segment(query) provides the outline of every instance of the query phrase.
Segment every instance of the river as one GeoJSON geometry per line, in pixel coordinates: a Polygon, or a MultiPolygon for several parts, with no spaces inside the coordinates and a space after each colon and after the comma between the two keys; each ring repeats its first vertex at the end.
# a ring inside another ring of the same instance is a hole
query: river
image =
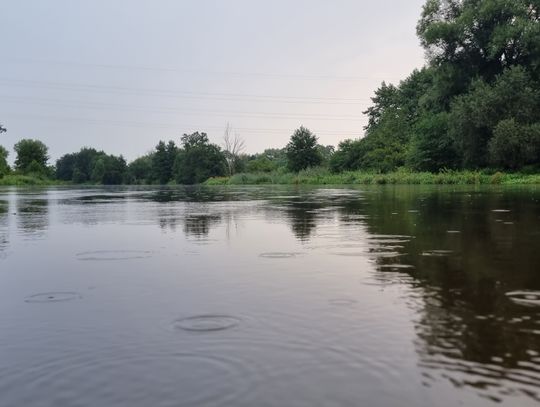
{"type": "Polygon", "coordinates": [[[536,406],[540,401],[540,187],[452,187],[446,186],[288,187],[185,187],[0,189],[0,406],[5,407],[72,407],[275,406],[300,407],[329,406],[536,406]]]}

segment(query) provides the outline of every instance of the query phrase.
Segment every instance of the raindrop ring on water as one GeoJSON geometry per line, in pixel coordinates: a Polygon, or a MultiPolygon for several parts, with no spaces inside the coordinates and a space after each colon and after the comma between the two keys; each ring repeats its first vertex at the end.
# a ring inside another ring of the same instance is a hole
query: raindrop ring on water
{"type": "Polygon", "coordinates": [[[48,292],[46,293],[40,293],[32,295],[26,298],[24,302],[31,303],[39,303],[58,302],[62,302],[71,301],[79,299],[82,299],[82,297],[79,293],[73,292],[48,292]]]}
{"type": "Polygon", "coordinates": [[[209,332],[227,330],[235,327],[241,323],[241,319],[228,315],[206,314],[208,315],[201,315],[182,318],[173,321],[172,326],[173,330],[180,330],[196,332],[209,332]]]}
{"type": "Polygon", "coordinates": [[[294,258],[300,255],[301,255],[301,253],[291,252],[268,252],[266,253],[262,253],[258,256],[262,258],[275,259],[285,259],[294,258]]]}

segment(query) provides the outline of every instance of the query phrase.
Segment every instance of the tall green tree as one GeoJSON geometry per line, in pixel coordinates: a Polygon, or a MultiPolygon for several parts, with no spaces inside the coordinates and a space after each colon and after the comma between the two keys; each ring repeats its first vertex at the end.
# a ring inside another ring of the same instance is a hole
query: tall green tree
{"type": "Polygon", "coordinates": [[[419,171],[428,171],[435,172],[441,169],[452,169],[456,167],[458,161],[454,141],[448,134],[448,113],[442,112],[435,114],[425,114],[414,126],[413,133],[408,152],[407,163],[410,168],[419,171]]]}
{"type": "Polygon", "coordinates": [[[493,136],[490,140],[488,146],[490,163],[501,168],[514,170],[530,164],[538,164],[540,155],[540,123],[536,123],[531,125],[525,125],[517,123],[515,119],[506,119],[499,122],[495,128],[493,136]]]}
{"type": "Polygon", "coordinates": [[[538,162],[540,158],[533,159],[532,149],[521,144],[534,139],[535,123],[540,121],[538,96],[540,73],[540,2],[527,0],[427,0],[417,27],[417,32],[427,56],[427,66],[396,86],[384,84],[374,93],[373,104],[366,112],[368,119],[365,138],[341,145],[330,164],[333,169],[354,167],[383,171],[396,168],[405,164],[414,169],[435,171],[445,168],[479,168],[496,165],[508,168],[538,162]],[[508,147],[507,153],[514,158],[503,160],[503,147],[508,147]],[[526,136],[516,136],[519,128],[526,136]]]}
{"type": "MultiPolygon", "coordinates": [[[[9,152],[2,146],[0,146],[0,177],[4,176],[5,175],[9,172],[9,166],[7,162],[7,158],[9,154],[9,152]]],[[[8,130],[7,129],[3,127],[3,126],[0,122],[0,134],[4,133],[8,130]]]]}
{"type": "Polygon", "coordinates": [[[181,184],[192,184],[201,183],[211,177],[222,176],[226,174],[226,159],[219,146],[210,143],[206,133],[196,132],[192,134],[184,134],[181,139],[182,143],[182,147],[177,155],[174,167],[174,172],[176,181],[181,184]]]}
{"type": "Polygon", "coordinates": [[[339,143],[338,148],[330,160],[329,167],[332,172],[340,172],[354,170],[362,168],[362,161],[366,151],[365,144],[360,140],[352,140],[348,139],[339,143]]]}
{"type": "Polygon", "coordinates": [[[76,157],[73,181],[78,183],[82,183],[91,181],[92,177],[92,172],[95,165],[96,160],[101,156],[106,153],[98,151],[95,148],[84,147],[77,153],[76,157]]]}
{"type": "Polygon", "coordinates": [[[121,156],[108,155],[102,151],[98,151],[92,148],[84,147],[79,152],[63,155],[56,163],[56,175],[58,179],[80,183],[113,184],[120,184],[129,180],[127,173],[127,165],[125,159],[121,156]]]}
{"type": "Polygon", "coordinates": [[[373,105],[364,112],[368,117],[365,136],[357,140],[349,140],[340,144],[330,163],[330,167],[333,171],[352,170],[362,169],[380,172],[388,172],[405,165],[412,134],[416,124],[429,106],[427,95],[433,83],[433,70],[425,68],[420,70],[416,70],[397,86],[382,84],[372,99],[373,105]]]}
{"type": "Polygon", "coordinates": [[[150,153],[136,159],[129,163],[127,171],[127,175],[129,183],[136,184],[151,184],[153,181],[153,153],[150,153]]]}
{"type": "Polygon", "coordinates": [[[441,64],[449,64],[457,66],[472,79],[478,76],[489,82],[506,69],[513,66],[538,66],[540,59],[540,37],[539,16],[540,4],[535,0],[428,0],[425,5],[417,29],[418,34],[431,62],[436,65],[441,64]]]}
{"type": "Polygon", "coordinates": [[[286,147],[287,165],[290,170],[296,172],[310,167],[314,167],[320,165],[322,161],[322,157],[320,152],[317,147],[317,138],[311,131],[304,127],[301,127],[295,131],[286,147]]]}
{"type": "Polygon", "coordinates": [[[76,183],[84,183],[92,180],[92,173],[97,159],[106,154],[102,151],[97,151],[95,148],[83,147],[79,152],[66,154],[56,161],[56,175],[59,179],[67,181],[72,181],[76,183]]]}
{"type": "Polygon", "coordinates": [[[105,175],[106,170],[105,161],[104,157],[99,157],[95,162],[92,170],[91,177],[91,181],[98,184],[103,182],[103,179],[105,175]]]}
{"type": "Polygon", "coordinates": [[[322,165],[327,167],[332,157],[335,152],[335,147],[331,145],[324,145],[318,144],[317,147],[316,147],[322,159],[321,164],[322,165]]]}
{"type": "Polygon", "coordinates": [[[104,157],[99,159],[96,163],[96,166],[94,167],[94,171],[99,171],[98,174],[102,173],[101,183],[105,185],[118,185],[124,183],[127,179],[127,165],[126,161],[123,156],[105,155],[104,157]],[[101,160],[103,160],[104,172],[96,167],[101,160]]]}
{"type": "Polygon", "coordinates": [[[73,181],[73,174],[77,158],[77,153],[69,153],[71,154],[66,154],[59,158],[56,162],[56,172],[55,174],[57,179],[65,181],[73,181]]]}
{"type": "Polygon", "coordinates": [[[9,152],[2,146],[0,146],[0,177],[2,177],[7,174],[8,174],[10,169],[8,164],[7,159],[9,152]]]}
{"type": "Polygon", "coordinates": [[[154,172],[154,176],[160,184],[165,184],[172,180],[173,176],[173,169],[178,151],[178,149],[174,141],[170,141],[166,144],[164,141],[160,141],[156,147],[153,156],[153,160],[152,167],[154,172]]]}
{"type": "Polygon", "coordinates": [[[449,134],[454,139],[460,155],[461,165],[466,168],[475,168],[484,167],[490,164],[488,146],[496,128],[502,120],[512,120],[521,125],[529,125],[540,120],[540,88],[523,67],[516,66],[505,70],[490,84],[480,78],[473,82],[469,92],[457,97],[452,104],[449,119],[449,134]]]}
{"type": "Polygon", "coordinates": [[[24,139],[15,144],[14,149],[16,153],[15,166],[17,170],[23,173],[36,172],[43,174],[47,174],[48,151],[48,147],[42,142],[38,140],[28,139],[24,139]]]}

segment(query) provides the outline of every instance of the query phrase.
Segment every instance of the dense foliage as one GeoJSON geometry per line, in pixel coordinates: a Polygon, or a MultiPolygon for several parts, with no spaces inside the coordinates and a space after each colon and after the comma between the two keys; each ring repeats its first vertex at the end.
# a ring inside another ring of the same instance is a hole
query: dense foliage
{"type": "Polygon", "coordinates": [[[178,149],[174,141],[170,141],[166,144],[161,140],[156,147],[153,155],[152,156],[152,162],[153,178],[160,184],[167,184],[173,177],[173,167],[178,153],[178,149]]]}
{"type": "Polygon", "coordinates": [[[56,175],[57,179],[65,181],[71,181],[75,183],[88,183],[112,185],[122,184],[127,181],[126,176],[127,165],[125,159],[121,156],[108,155],[102,151],[98,151],[92,148],[82,148],[79,152],[63,155],[56,163],[56,175]]]}
{"type": "Polygon", "coordinates": [[[317,138],[311,131],[304,127],[301,127],[295,131],[286,147],[287,165],[289,170],[293,172],[297,172],[304,169],[317,166],[321,164],[323,159],[320,151],[317,147],[317,138]]]}
{"type": "Polygon", "coordinates": [[[335,171],[366,169],[385,172],[404,166],[415,170],[438,171],[442,169],[471,169],[488,167],[506,169],[518,169],[527,166],[540,164],[540,86],[540,2],[520,0],[427,0],[417,30],[428,59],[427,67],[414,72],[397,86],[382,84],[373,97],[373,106],[366,111],[369,120],[364,139],[343,141],[331,161],[331,168],[335,171]]]}
{"type": "MultiPolygon", "coordinates": [[[[0,178],[8,174],[9,174],[10,170],[7,160],[9,153],[3,146],[0,146],[0,178]]],[[[0,122],[0,134],[5,133],[7,130],[0,122]]]]}
{"type": "Polygon", "coordinates": [[[225,156],[219,146],[210,143],[206,134],[197,132],[190,135],[184,134],[181,139],[182,147],[176,157],[173,170],[177,182],[181,184],[190,184],[201,183],[211,177],[221,176],[225,175],[227,165],[225,156]]]}
{"type": "Polygon", "coordinates": [[[7,160],[8,154],[9,154],[7,150],[4,147],[0,146],[0,177],[4,177],[3,176],[8,174],[10,170],[7,160]]]}
{"type": "Polygon", "coordinates": [[[47,174],[48,170],[47,165],[49,157],[48,156],[48,147],[42,142],[38,140],[24,139],[15,144],[14,149],[16,153],[15,168],[23,174],[47,174]]]}

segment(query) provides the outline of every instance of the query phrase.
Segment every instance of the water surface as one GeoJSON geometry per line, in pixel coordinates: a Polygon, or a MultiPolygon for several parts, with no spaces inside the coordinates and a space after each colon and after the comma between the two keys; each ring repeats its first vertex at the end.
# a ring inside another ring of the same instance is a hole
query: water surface
{"type": "Polygon", "coordinates": [[[367,188],[247,187],[32,189],[0,188],[0,406],[76,406],[309,406],[534,406],[540,401],[540,192],[539,188],[407,187],[384,186],[367,188]]]}

